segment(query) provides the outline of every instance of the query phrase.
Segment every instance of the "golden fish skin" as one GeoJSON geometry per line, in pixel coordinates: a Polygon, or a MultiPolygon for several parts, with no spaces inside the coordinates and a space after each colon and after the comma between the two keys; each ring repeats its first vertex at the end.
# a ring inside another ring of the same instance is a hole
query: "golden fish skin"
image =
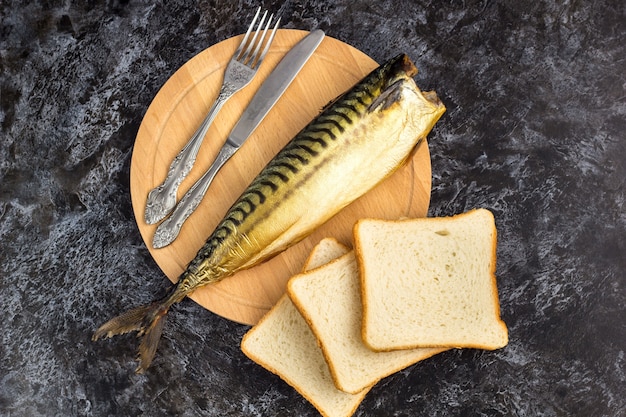
{"type": "Polygon", "coordinates": [[[390,60],[373,71],[355,86],[326,107],[270,161],[232,206],[183,273],[167,297],[148,306],[139,307],[109,321],[95,332],[93,339],[134,331],[144,336],[140,347],[138,372],[143,372],[149,366],[155,353],[166,313],[171,306],[199,287],[219,281],[243,269],[249,268],[275,255],[301,240],[347,205],[371,189],[402,166],[413,150],[426,136],[446,109],[434,92],[421,93],[412,78],[418,71],[408,57],[403,54],[390,60]]]}

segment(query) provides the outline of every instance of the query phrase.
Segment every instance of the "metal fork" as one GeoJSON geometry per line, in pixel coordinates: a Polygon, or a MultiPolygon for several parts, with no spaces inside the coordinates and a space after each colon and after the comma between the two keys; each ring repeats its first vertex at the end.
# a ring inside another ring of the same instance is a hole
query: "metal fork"
{"type": "Polygon", "coordinates": [[[272,13],[266,23],[267,11],[264,12],[251,40],[248,40],[261,11],[259,7],[244,37],[227,66],[224,75],[224,80],[217,98],[203,121],[192,137],[171,163],[166,178],[163,183],[149,192],[144,215],[146,223],[155,224],[167,216],[175,207],[178,188],[191,170],[196,159],[201,144],[207,132],[210,125],[227,100],[251,82],[263,60],[274,38],[280,19],[277,20],[270,32],[269,28],[273,18],[272,13]],[[261,48],[269,31],[269,36],[263,49],[261,48]]]}

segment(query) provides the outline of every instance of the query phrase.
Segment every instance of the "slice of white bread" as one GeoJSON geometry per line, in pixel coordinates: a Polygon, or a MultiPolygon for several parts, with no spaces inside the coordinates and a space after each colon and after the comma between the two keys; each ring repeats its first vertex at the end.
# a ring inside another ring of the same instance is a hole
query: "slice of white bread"
{"type": "Polygon", "coordinates": [[[363,341],[374,350],[384,351],[420,347],[463,347],[493,350],[505,346],[508,342],[507,327],[501,319],[496,280],[496,229],[493,214],[485,209],[476,209],[456,216],[441,218],[427,218],[393,221],[366,219],[358,221],[354,228],[354,248],[360,272],[363,308],[363,341]]]}
{"type": "Polygon", "coordinates": [[[373,385],[381,379],[397,371],[445,350],[441,348],[414,349],[394,352],[375,352],[364,345],[361,335],[362,306],[360,296],[360,281],[354,253],[350,252],[321,267],[296,276],[289,281],[287,293],[309,325],[318,339],[336,385],[340,390],[352,393],[360,392],[365,388],[373,385]]]}
{"type": "MultiPolygon", "coordinates": [[[[337,389],[332,378],[327,364],[315,337],[306,322],[285,294],[274,307],[244,336],[241,346],[243,353],[252,360],[283,379],[305,398],[325,417],[347,417],[353,414],[369,390],[366,389],[356,394],[345,393],[337,389]]],[[[348,251],[348,249],[333,239],[324,239],[314,249],[305,264],[306,269],[314,268],[348,251]]]]}
{"type": "Polygon", "coordinates": [[[324,265],[336,259],[349,252],[350,252],[350,248],[342,244],[333,238],[324,238],[318,242],[318,243],[312,250],[304,264],[302,271],[306,272],[324,265]]]}

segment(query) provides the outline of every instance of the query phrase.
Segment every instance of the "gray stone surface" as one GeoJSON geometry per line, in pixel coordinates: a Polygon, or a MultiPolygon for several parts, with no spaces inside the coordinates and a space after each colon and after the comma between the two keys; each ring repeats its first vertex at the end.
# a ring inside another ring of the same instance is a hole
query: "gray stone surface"
{"type": "MultiPolygon", "coordinates": [[[[419,66],[418,85],[437,91],[449,109],[429,138],[434,172],[430,216],[451,215],[479,206],[493,210],[499,230],[498,275],[503,318],[510,328],[510,345],[499,351],[459,350],[446,352],[387,378],[374,387],[355,414],[363,416],[626,416],[625,327],[626,216],[624,207],[626,170],[626,7],[622,0],[587,2],[553,1],[499,1],[436,2],[287,0],[281,5],[264,4],[283,18],[283,27],[309,30],[318,27],[381,61],[405,51],[419,66]]],[[[162,294],[170,283],[152,260],[137,230],[130,203],[129,166],[135,135],[151,99],[177,68],[206,47],[243,32],[258,3],[250,1],[22,1],[2,0],[0,12],[0,414],[10,416],[314,416],[317,411],[284,382],[248,360],[238,348],[247,327],[224,320],[186,299],[172,310],[154,364],[144,376],[133,375],[136,338],[128,335],[95,344],[89,338],[96,327],[111,316],[162,294]]]]}

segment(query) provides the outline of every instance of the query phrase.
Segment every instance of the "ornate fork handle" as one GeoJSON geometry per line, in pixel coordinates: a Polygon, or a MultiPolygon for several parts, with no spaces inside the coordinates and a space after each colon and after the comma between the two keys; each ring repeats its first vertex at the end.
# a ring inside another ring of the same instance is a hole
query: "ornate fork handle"
{"type": "Polygon", "coordinates": [[[176,207],[172,215],[157,227],[153,240],[153,248],[161,248],[168,245],[175,240],[187,218],[193,213],[200,203],[219,169],[225,164],[236,151],[237,147],[233,146],[227,141],[221,149],[212,165],[205,173],[189,190],[183,197],[176,207]]]}
{"type": "Polygon", "coordinates": [[[172,162],[164,182],[149,192],[147,199],[144,215],[146,223],[154,224],[166,217],[174,208],[176,204],[176,196],[180,185],[192,168],[198,153],[201,144],[214,118],[226,101],[234,94],[249,84],[254,77],[273,39],[279,24],[280,19],[275,23],[268,40],[262,48],[272,20],[273,13],[265,24],[267,11],[264,12],[250,42],[247,41],[257,21],[261,8],[259,7],[241,42],[229,62],[224,73],[224,79],[218,97],[200,126],[193,136],[172,162]]]}
{"type": "Polygon", "coordinates": [[[211,124],[220,110],[229,98],[240,89],[240,83],[235,83],[225,80],[221,88],[218,96],[205,118],[190,140],[177,155],[172,162],[168,170],[166,178],[162,184],[150,191],[147,200],[145,212],[145,221],[149,224],[155,224],[164,218],[173,210],[176,205],[176,198],[179,186],[189,173],[194,165],[200,146],[211,124]]]}

